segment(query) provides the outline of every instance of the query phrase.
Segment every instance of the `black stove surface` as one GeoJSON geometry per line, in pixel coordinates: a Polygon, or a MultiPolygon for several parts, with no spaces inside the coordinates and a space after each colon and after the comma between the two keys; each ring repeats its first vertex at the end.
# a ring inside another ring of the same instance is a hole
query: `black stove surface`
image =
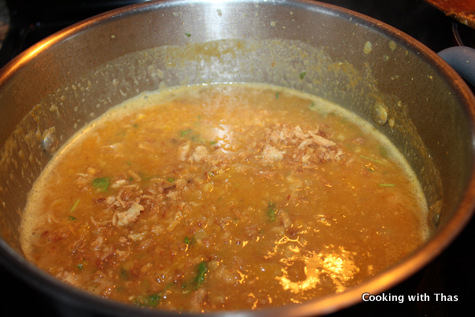
{"type": "MultiPolygon", "coordinates": [[[[475,255],[472,245],[475,233],[475,219],[473,219],[457,239],[436,259],[409,279],[384,293],[403,296],[403,303],[395,301],[364,302],[334,314],[334,316],[382,315],[387,316],[473,316],[472,302],[475,298],[475,255]],[[427,295],[430,300],[409,301],[409,295],[427,295]]],[[[122,6],[143,1],[119,0],[115,1],[85,0],[48,0],[44,1],[18,0],[7,1],[10,8],[10,28],[0,53],[0,67],[22,51],[43,38],[69,25],[99,13],[122,6]]],[[[382,21],[397,28],[418,40],[436,52],[462,41],[467,45],[474,45],[475,40],[474,31],[460,24],[454,24],[453,20],[421,0],[394,0],[390,1],[372,0],[329,0],[324,2],[333,4],[362,13],[382,21]],[[454,36],[453,29],[458,29],[460,36],[454,36]]],[[[29,316],[33,308],[35,315],[41,314],[52,317],[70,315],[62,313],[51,298],[41,293],[0,266],[0,290],[0,316],[29,316]]]]}

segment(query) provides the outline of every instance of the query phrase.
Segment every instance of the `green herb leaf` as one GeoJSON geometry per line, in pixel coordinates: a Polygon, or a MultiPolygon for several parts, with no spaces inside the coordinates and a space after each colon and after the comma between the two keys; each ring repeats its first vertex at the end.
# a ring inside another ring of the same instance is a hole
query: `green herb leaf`
{"type": "Polygon", "coordinates": [[[189,33],[185,33],[185,36],[190,37],[191,37],[191,34],[189,33]]]}
{"type": "Polygon", "coordinates": [[[305,78],[306,74],[306,72],[304,71],[299,74],[299,78],[302,80],[305,78]]]}
{"type": "Polygon", "coordinates": [[[188,245],[189,243],[190,245],[191,240],[187,237],[184,238],[184,243],[188,245]]]}
{"type": "Polygon", "coordinates": [[[360,157],[366,160],[376,163],[380,164],[384,164],[385,163],[381,160],[380,160],[373,158],[363,155],[360,155],[360,157]]]}
{"type": "Polygon", "coordinates": [[[128,279],[129,275],[128,271],[126,269],[122,268],[121,267],[120,275],[121,279],[126,280],[128,279]]]}
{"type": "Polygon", "coordinates": [[[139,296],[134,299],[134,303],[139,306],[146,306],[153,307],[157,306],[161,298],[160,294],[151,294],[153,295],[143,296],[139,296]]]}
{"type": "Polygon", "coordinates": [[[77,268],[80,270],[84,269],[83,268],[83,264],[81,263],[77,265],[77,268]]]}
{"type": "Polygon", "coordinates": [[[157,294],[153,294],[148,296],[148,306],[157,306],[161,298],[161,296],[157,294]]]}
{"type": "Polygon", "coordinates": [[[202,138],[201,138],[199,134],[195,134],[191,136],[191,140],[197,142],[206,143],[206,140],[202,138]]]}
{"type": "Polygon", "coordinates": [[[379,147],[379,153],[382,157],[387,158],[389,154],[387,148],[381,145],[379,147]]]}
{"type": "Polygon", "coordinates": [[[73,216],[69,216],[69,220],[74,221],[78,220],[77,219],[77,218],[73,216]]]}
{"type": "Polygon", "coordinates": [[[110,183],[110,178],[108,177],[104,177],[100,178],[97,178],[92,181],[92,186],[104,192],[107,191],[108,187],[110,183]]]}
{"type": "Polygon", "coordinates": [[[175,179],[171,177],[169,177],[166,179],[170,182],[176,181],[175,180],[175,179]]]}
{"type": "Polygon", "coordinates": [[[317,111],[316,104],[314,102],[310,102],[312,103],[309,105],[310,110],[315,111],[317,111]]]}
{"type": "Polygon", "coordinates": [[[184,130],[180,130],[179,133],[180,136],[182,137],[186,136],[192,132],[192,129],[191,128],[184,130]]]}
{"type": "Polygon", "coordinates": [[[80,201],[80,199],[77,199],[73,205],[70,210],[70,213],[72,213],[77,207],[80,201]]]}
{"type": "Polygon", "coordinates": [[[270,221],[275,221],[276,219],[276,214],[275,203],[270,202],[268,203],[267,212],[267,216],[270,221]]]}
{"type": "Polygon", "coordinates": [[[208,272],[208,266],[206,262],[204,261],[198,265],[198,272],[196,275],[196,276],[193,281],[193,289],[197,289],[204,283],[206,276],[206,275],[208,272]]]}
{"type": "Polygon", "coordinates": [[[381,183],[383,184],[379,184],[379,186],[384,187],[395,187],[395,184],[391,183],[381,183]]]}

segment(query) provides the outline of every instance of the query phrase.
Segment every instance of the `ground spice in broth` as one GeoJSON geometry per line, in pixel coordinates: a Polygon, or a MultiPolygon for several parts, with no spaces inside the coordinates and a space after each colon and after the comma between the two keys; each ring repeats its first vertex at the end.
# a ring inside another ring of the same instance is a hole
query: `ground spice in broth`
{"type": "Polygon", "coordinates": [[[199,311],[249,309],[303,302],[317,297],[342,291],[376,274],[404,257],[424,241],[426,206],[416,179],[393,146],[367,124],[337,106],[318,98],[282,88],[262,85],[229,84],[179,88],[140,96],[110,111],[77,134],[55,157],[37,181],[30,195],[22,227],[22,246],[27,258],[44,270],[66,282],[107,298],[143,306],[177,310],[199,311]]]}

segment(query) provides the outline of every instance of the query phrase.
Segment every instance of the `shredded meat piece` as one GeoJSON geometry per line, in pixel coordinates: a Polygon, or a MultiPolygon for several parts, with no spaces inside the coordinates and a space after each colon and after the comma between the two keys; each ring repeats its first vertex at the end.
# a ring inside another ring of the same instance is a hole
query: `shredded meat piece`
{"type": "Polygon", "coordinates": [[[263,151],[262,156],[264,161],[268,163],[273,163],[282,160],[285,152],[281,151],[280,151],[274,147],[270,146],[266,146],[263,151]]]}
{"type": "Polygon", "coordinates": [[[290,155],[294,161],[300,162],[308,164],[322,162],[333,160],[339,161],[343,155],[343,151],[339,148],[335,142],[326,138],[324,133],[318,130],[304,130],[298,125],[294,127],[284,124],[276,124],[275,126],[267,129],[267,136],[268,144],[265,145],[263,152],[264,159],[267,163],[283,159],[286,154],[290,155]],[[289,151],[284,151],[283,148],[289,148],[289,151]]]}
{"type": "Polygon", "coordinates": [[[135,242],[138,241],[142,241],[144,239],[145,235],[145,233],[130,233],[128,236],[129,239],[135,242]]]}
{"type": "Polygon", "coordinates": [[[128,257],[130,253],[130,252],[129,248],[128,250],[115,250],[115,254],[121,259],[124,259],[128,257]]]}
{"type": "Polygon", "coordinates": [[[128,173],[128,175],[134,179],[136,181],[141,181],[142,179],[137,173],[132,170],[129,170],[128,173]]]}
{"type": "Polygon", "coordinates": [[[167,231],[171,232],[172,231],[180,221],[182,217],[182,216],[181,212],[178,211],[175,216],[175,217],[169,225],[168,224],[167,231]]]}
{"type": "Polygon", "coordinates": [[[134,222],[137,220],[140,214],[144,209],[145,208],[141,205],[137,204],[136,202],[132,202],[132,203],[131,207],[127,210],[123,212],[118,212],[114,213],[112,221],[113,225],[120,226],[125,226],[134,222]]]}
{"type": "Polygon", "coordinates": [[[199,162],[206,160],[207,156],[208,158],[209,153],[206,147],[201,145],[199,146],[197,146],[194,151],[190,158],[194,161],[199,162]]]}
{"type": "Polygon", "coordinates": [[[191,299],[191,308],[196,311],[198,311],[201,309],[203,302],[204,302],[207,295],[206,290],[202,288],[201,288],[194,292],[193,293],[191,299]]]}
{"type": "Polygon", "coordinates": [[[91,247],[92,247],[96,250],[100,250],[104,241],[103,237],[102,236],[98,236],[96,240],[91,243],[91,247]]]}
{"type": "Polygon", "coordinates": [[[317,134],[313,131],[307,131],[308,135],[312,137],[313,140],[316,144],[327,147],[336,146],[336,143],[321,136],[317,134]]]}
{"type": "Polygon", "coordinates": [[[58,279],[59,278],[68,283],[74,286],[80,287],[81,286],[81,282],[77,280],[77,275],[68,271],[63,271],[62,273],[58,275],[58,279]]]}
{"type": "Polygon", "coordinates": [[[115,196],[110,196],[106,198],[106,201],[107,205],[113,205],[116,201],[116,200],[115,196]]]}
{"type": "Polygon", "coordinates": [[[178,156],[179,160],[184,161],[186,158],[188,154],[190,148],[191,142],[186,142],[185,144],[179,147],[178,152],[178,156]]]}
{"type": "Polygon", "coordinates": [[[77,178],[76,183],[81,186],[85,186],[85,185],[90,183],[92,181],[93,177],[93,176],[86,173],[77,173],[77,178]]]}

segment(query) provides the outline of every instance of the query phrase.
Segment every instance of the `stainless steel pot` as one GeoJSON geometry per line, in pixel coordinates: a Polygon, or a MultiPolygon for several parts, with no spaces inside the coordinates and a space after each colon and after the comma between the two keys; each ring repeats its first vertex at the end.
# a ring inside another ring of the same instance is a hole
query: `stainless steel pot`
{"type": "Polygon", "coordinates": [[[0,73],[0,258],[12,271],[65,304],[79,311],[95,311],[120,316],[138,316],[161,315],[165,313],[120,304],[97,297],[66,285],[38,269],[24,259],[18,242],[21,216],[27,195],[35,179],[60,146],[81,127],[111,107],[144,91],[178,85],[217,82],[263,82],[290,87],[321,96],[350,109],[369,121],[392,140],[406,157],[420,179],[430,208],[428,220],[434,230],[430,240],[406,258],[370,280],[345,292],[296,305],[261,311],[229,312],[230,315],[303,315],[328,313],[359,302],[363,293],[377,294],[404,280],[438,255],[462,229],[471,216],[475,200],[474,155],[474,120],[475,98],[462,79],[434,53],[399,31],[372,19],[337,7],[308,1],[206,1],[178,0],[134,5],[98,16],[64,30],[35,45],[4,67],[0,73]]]}

